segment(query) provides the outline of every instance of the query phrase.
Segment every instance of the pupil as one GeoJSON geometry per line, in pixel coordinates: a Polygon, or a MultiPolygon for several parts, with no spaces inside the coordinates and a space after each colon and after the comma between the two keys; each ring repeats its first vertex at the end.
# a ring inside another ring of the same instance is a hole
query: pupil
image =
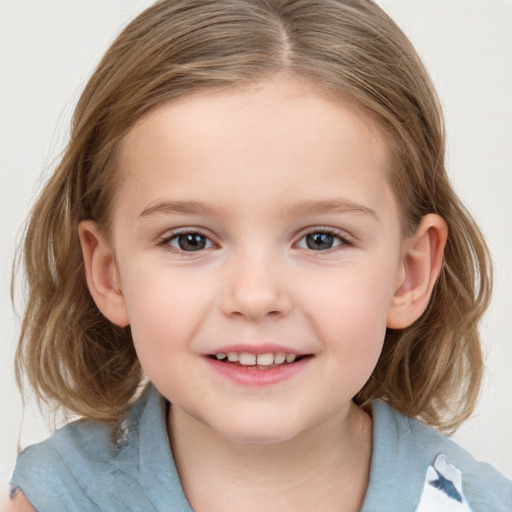
{"type": "Polygon", "coordinates": [[[334,236],[327,233],[313,233],[306,236],[306,244],[309,249],[318,250],[326,250],[332,248],[334,240],[334,236]]]}
{"type": "Polygon", "coordinates": [[[179,235],[178,241],[180,248],[185,251],[197,251],[205,248],[206,244],[206,238],[200,234],[192,233],[185,234],[179,235]]]}

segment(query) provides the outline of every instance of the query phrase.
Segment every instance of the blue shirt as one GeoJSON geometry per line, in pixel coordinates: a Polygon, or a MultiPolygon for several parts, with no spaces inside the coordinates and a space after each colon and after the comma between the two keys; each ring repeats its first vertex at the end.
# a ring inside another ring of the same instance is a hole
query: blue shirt
{"type": "MultiPolygon", "coordinates": [[[[38,512],[109,512],[113,511],[134,512],[193,512],[182,489],[172,455],[166,430],[166,402],[153,386],[149,388],[134,405],[122,426],[114,433],[112,426],[91,421],[74,422],[57,431],[47,441],[28,447],[19,455],[11,482],[13,489],[21,489],[38,512]]],[[[369,486],[361,512],[422,512],[433,511],[512,512],[512,481],[501,475],[488,464],[478,462],[457,444],[418,421],[405,417],[380,400],[373,401],[373,448],[369,486]]]]}

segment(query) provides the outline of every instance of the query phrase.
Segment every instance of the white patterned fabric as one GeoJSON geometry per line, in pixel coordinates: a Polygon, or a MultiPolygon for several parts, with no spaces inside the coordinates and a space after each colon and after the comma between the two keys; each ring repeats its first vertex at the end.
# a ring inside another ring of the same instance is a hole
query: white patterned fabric
{"type": "Polygon", "coordinates": [[[423,490],[418,507],[416,512],[435,512],[439,511],[448,512],[472,512],[471,508],[464,494],[461,472],[454,466],[446,463],[446,454],[439,454],[436,458],[433,464],[428,467],[423,490]]]}

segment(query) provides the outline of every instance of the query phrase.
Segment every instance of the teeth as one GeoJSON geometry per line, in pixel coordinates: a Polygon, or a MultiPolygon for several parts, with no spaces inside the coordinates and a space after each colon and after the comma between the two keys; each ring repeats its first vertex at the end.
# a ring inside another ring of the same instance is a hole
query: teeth
{"type": "Polygon", "coordinates": [[[233,363],[239,362],[238,363],[243,366],[256,366],[260,369],[267,369],[270,367],[276,367],[273,365],[279,365],[285,363],[292,363],[297,359],[297,355],[292,353],[273,353],[255,354],[244,352],[227,352],[229,353],[220,352],[215,355],[217,360],[227,360],[233,363]]]}
{"type": "Polygon", "coordinates": [[[274,355],[271,353],[266,353],[264,354],[258,354],[256,360],[257,358],[257,364],[265,366],[266,365],[270,365],[274,363],[274,355]]]}
{"type": "Polygon", "coordinates": [[[290,363],[294,362],[297,356],[294,354],[287,354],[286,356],[286,360],[289,364],[290,363]]]}
{"type": "Polygon", "coordinates": [[[274,357],[274,363],[277,364],[281,364],[285,362],[286,358],[286,354],[284,353],[276,353],[274,357]]]}
{"type": "Polygon", "coordinates": [[[239,361],[241,365],[246,366],[254,366],[256,363],[256,356],[257,355],[243,352],[239,354],[239,361]]]}

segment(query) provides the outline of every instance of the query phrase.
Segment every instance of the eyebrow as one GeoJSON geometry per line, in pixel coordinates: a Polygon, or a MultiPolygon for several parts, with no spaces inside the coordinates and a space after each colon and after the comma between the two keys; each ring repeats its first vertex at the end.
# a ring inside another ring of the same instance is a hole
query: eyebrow
{"type": "Polygon", "coordinates": [[[376,212],[372,209],[363,205],[344,199],[329,199],[331,200],[309,201],[300,201],[289,205],[288,210],[289,215],[304,214],[346,213],[351,213],[367,215],[372,217],[379,222],[379,218],[376,212]]]}
{"type": "MultiPolygon", "coordinates": [[[[286,213],[291,216],[300,214],[304,215],[332,213],[353,213],[371,216],[378,221],[379,219],[377,213],[373,210],[367,207],[354,202],[342,199],[330,199],[332,200],[308,201],[301,201],[289,204],[286,213]]],[[[145,218],[157,215],[212,215],[221,216],[225,215],[226,211],[214,205],[196,201],[162,201],[145,208],[138,217],[145,218]]]]}
{"type": "Polygon", "coordinates": [[[139,217],[145,218],[156,215],[185,215],[189,214],[216,215],[223,215],[225,212],[216,206],[196,201],[162,201],[155,204],[150,205],[139,214],[139,217]]]}

